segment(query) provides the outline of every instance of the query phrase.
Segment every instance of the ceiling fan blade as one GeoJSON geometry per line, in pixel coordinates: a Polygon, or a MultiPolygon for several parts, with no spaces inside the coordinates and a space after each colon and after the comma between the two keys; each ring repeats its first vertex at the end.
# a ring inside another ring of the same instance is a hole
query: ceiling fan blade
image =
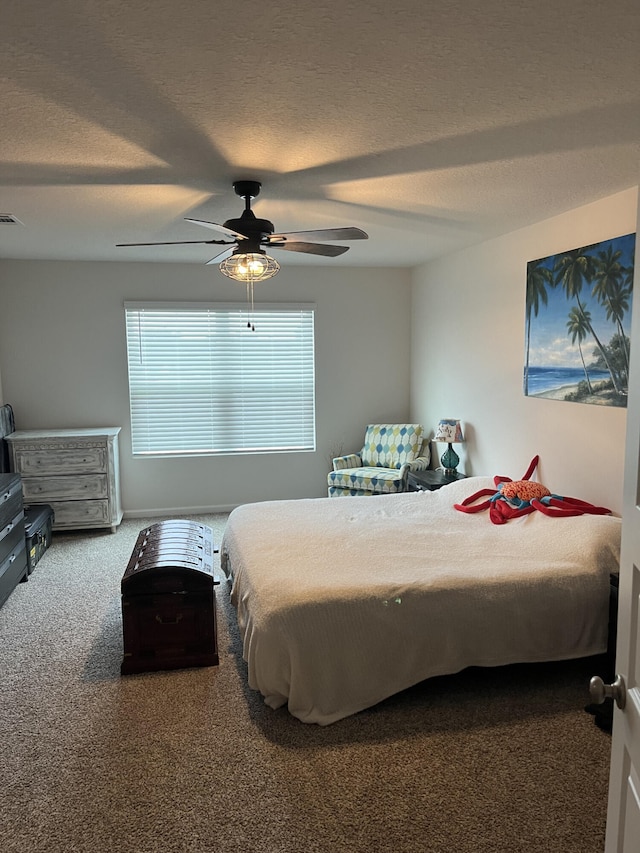
{"type": "Polygon", "coordinates": [[[292,232],[271,235],[270,240],[275,241],[288,240],[293,238],[297,241],[314,240],[347,240],[368,239],[368,234],[359,228],[353,227],[346,227],[342,228],[336,228],[304,231],[292,232]]]}
{"type": "Polygon", "coordinates": [[[229,248],[220,253],[207,261],[205,265],[208,265],[221,262],[232,255],[234,251],[233,248],[229,248]]]}
{"type": "Polygon", "coordinates": [[[159,242],[150,242],[134,243],[116,244],[116,247],[125,247],[148,246],[178,245],[197,244],[214,244],[227,245],[227,241],[211,240],[199,240],[197,241],[181,241],[159,242]]]}
{"type": "Polygon", "coordinates": [[[219,231],[231,238],[238,238],[247,239],[247,235],[242,234],[217,223],[186,217],[185,221],[200,225],[215,230],[219,231]]]}
{"type": "Polygon", "coordinates": [[[298,241],[292,241],[281,244],[270,242],[266,244],[268,248],[320,255],[328,257],[335,257],[343,254],[349,250],[349,247],[343,246],[315,244],[314,243],[298,241]]]}

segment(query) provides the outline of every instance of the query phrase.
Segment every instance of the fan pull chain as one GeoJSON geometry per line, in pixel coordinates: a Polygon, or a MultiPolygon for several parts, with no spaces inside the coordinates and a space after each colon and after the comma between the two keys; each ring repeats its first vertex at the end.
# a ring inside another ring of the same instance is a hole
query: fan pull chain
{"type": "Polygon", "coordinates": [[[253,322],[254,304],[254,283],[252,277],[246,282],[247,292],[248,315],[247,328],[255,332],[255,326],[253,322]]]}

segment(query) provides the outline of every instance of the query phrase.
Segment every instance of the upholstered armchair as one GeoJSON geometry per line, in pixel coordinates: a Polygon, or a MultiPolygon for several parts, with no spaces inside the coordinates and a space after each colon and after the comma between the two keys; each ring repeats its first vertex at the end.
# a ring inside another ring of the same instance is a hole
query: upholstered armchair
{"type": "Polygon", "coordinates": [[[328,496],[333,497],[350,495],[355,496],[402,492],[406,490],[408,470],[423,470],[428,468],[430,460],[430,444],[420,424],[372,424],[367,426],[363,448],[360,452],[333,458],[333,471],[328,474],[328,496]]]}

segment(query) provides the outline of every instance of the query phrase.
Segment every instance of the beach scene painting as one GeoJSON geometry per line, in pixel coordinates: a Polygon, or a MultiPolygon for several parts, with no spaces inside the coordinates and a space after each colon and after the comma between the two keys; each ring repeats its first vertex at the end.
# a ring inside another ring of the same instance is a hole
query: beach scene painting
{"type": "Polygon", "coordinates": [[[623,407],[627,406],[631,318],[635,253],[635,233],[527,262],[525,340],[524,395],[587,404],[623,407]]]}

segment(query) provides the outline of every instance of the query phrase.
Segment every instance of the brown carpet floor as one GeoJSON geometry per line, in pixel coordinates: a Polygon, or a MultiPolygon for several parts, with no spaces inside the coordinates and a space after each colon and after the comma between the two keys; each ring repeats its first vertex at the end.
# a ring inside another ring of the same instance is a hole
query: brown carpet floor
{"type": "MultiPolygon", "coordinates": [[[[583,709],[588,700],[587,683],[602,661],[593,660],[470,671],[425,682],[369,710],[328,727],[305,726],[282,709],[274,712],[248,687],[235,618],[226,581],[216,588],[220,666],[121,677],[122,641],[119,582],[139,530],[149,521],[126,520],[115,534],[97,532],[58,534],[27,583],[19,585],[0,612],[0,849],[6,853],[209,853],[368,853],[554,851],[565,853],[602,853],[604,842],[610,739],[583,709]]],[[[214,527],[218,543],[227,516],[206,516],[198,519],[214,527]]]]}

